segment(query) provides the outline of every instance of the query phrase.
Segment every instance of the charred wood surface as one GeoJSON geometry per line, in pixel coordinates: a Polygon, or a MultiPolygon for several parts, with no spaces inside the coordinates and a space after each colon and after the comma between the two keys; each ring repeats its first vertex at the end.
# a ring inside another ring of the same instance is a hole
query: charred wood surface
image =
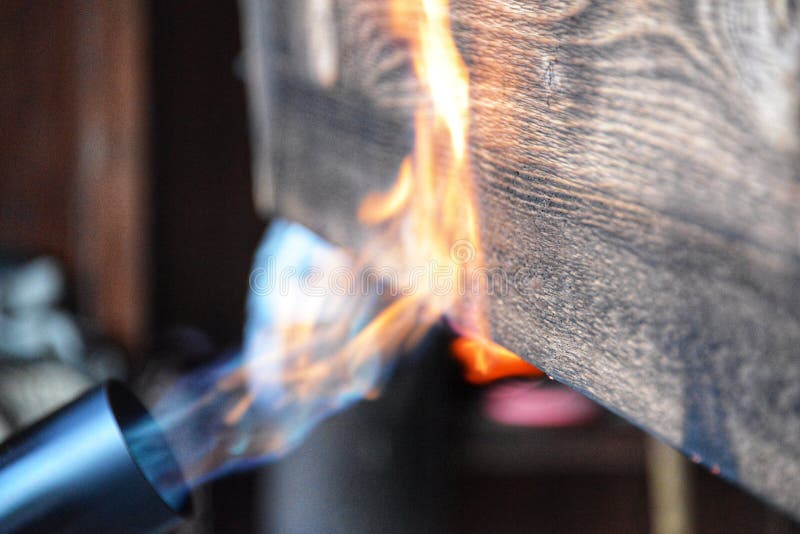
{"type": "MultiPolygon", "coordinates": [[[[471,74],[472,108],[471,155],[482,216],[482,235],[489,264],[514,275],[510,290],[490,298],[494,338],[548,372],[800,518],[800,114],[800,23],[796,3],[785,0],[722,1],[452,0],[453,31],[471,74]]],[[[375,0],[242,0],[243,23],[256,155],[257,190],[262,209],[296,219],[343,245],[357,245],[362,231],[355,220],[356,208],[366,191],[387,188],[411,142],[410,113],[416,95],[404,43],[391,39],[386,2],[375,0]]]]}

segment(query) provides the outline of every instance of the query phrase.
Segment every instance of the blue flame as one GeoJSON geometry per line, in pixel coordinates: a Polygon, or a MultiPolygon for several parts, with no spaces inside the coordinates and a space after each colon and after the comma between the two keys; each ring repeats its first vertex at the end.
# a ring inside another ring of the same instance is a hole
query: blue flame
{"type": "MultiPolygon", "coordinates": [[[[361,399],[381,385],[391,366],[391,359],[379,354],[357,361],[333,361],[333,355],[380,311],[381,300],[373,294],[341,295],[309,290],[306,283],[310,274],[349,266],[349,256],[300,225],[276,219],[266,233],[255,255],[246,310],[243,347],[215,363],[184,376],[163,395],[152,411],[174,451],[189,484],[194,486],[228,473],[278,458],[294,448],[323,419],[361,399]],[[305,340],[298,348],[292,334],[294,328],[307,328],[313,324],[315,336],[301,336],[305,340]],[[316,365],[327,372],[305,378],[305,370],[316,365]]],[[[154,429],[142,429],[144,434],[154,429]]]]}

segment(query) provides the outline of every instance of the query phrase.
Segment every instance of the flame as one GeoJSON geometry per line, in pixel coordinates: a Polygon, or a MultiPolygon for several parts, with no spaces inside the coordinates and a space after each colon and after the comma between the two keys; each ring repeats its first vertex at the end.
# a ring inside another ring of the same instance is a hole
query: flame
{"type": "MultiPolygon", "coordinates": [[[[542,373],[516,355],[490,341],[484,305],[484,289],[480,275],[484,263],[480,247],[479,221],[468,153],[469,115],[469,75],[451,34],[448,0],[390,0],[389,9],[392,32],[409,44],[413,66],[423,96],[414,110],[415,138],[413,152],[402,161],[394,186],[388,192],[367,194],[358,211],[359,220],[372,229],[352,265],[358,273],[377,265],[392,265],[399,277],[391,282],[403,293],[356,333],[347,337],[353,315],[372,305],[358,300],[345,303],[319,302],[315,305],[339,309],[337,321],[327,324],[319,320],[319,309],[304,325],[283,324],[283,349],[288,363],[283,370],[283,383],[306,384],[309,396],[338,369],[355,369],[370,365],[371,359],[387,359],[414,345],[430,326],[446,316],[460,337],[452,344],[453,354],[464,364],[468,381],[479,383],[513,375],[537,375],[542,373]],[[301,355],[321,350],[320,338],[349,339],[322,359],[301,355]],[[433,281],[435,271],[442,275],[433,281]]],[[[240,405],[235,405],[231,413],[238,414],[240,405]]]]}
{"type": "Polygon", "coordinates": [[[468,147],[470,105],[468,72],[451,35],[448,0],[389,0],[392,32],[409,44],[414,69],[422,94],[414,110],[415,140],[412,152],[402,161],[394,186],[386,192],[367,195],[357,213],[369,236],[355,254],[333,247],[303,227],[280,220],[273,222],[256,254],[250,282],[244,345],[237,358],[201,369],[185,377],[163,396],[154,412],[172,444],[187,479],[192,484],[286,453],[324,418],[358,400],[375,396],[395,358],[414,347],[431,327],[445,317],[457,335],[451,351],[463,363],[467,380],[480,383],[512,375],[542,374],[518,356],[491,341],[485,306],[487,284],[479,232],[480,226],[468,147]],[[254,276],[260,268],[279,277],[278,286],[266,291],[254,276]],[[346,265],[345,292],[330,292],[342,281],[329,278],[346,265]],[[310,291],[304,284],[320,275],[330,276],[314,288],[327,287],[327,292],[310,291]],[[383,298],[385,288],[391,298],[383,298]]]}
{"type": "Polygon", "coordinates": [[[452,344],[453,352],[464,365],[467,379],[478,383],[512,375],[536,375],[541,373],[518,356],[490,341],[481,287],[476,287],[475,281],[484,264],[481,251],[477,205],[469,160],[468,145],[470,107],[469,94],[469,74],[452,37],[448,0],[390,0],[390,17],[392,32],[409,43],[414,70],[423,93],[429,97],[418,105],[414,115],[416,136],[413,152],[402,162],[395,186],[385,194],[373,194],[366,197],[359,210],[359,218],[364,224],[386,226],[367,250],[385,250],[385,243],[401,243],[406,246],[400,251],[400,263],[407,266],[431,264],[447,267],[453,278],[453,291],[445,294],[433,291],[419,292],[407,298],[420,300],[428,311],[427,316],[447,315],[461,337],[452,344]]]}

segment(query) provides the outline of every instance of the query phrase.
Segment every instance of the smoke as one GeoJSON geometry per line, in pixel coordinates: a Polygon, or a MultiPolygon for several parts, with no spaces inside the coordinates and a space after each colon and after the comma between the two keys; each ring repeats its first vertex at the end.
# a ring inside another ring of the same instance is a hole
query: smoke
{"type": "MultiPolygon", "coordinates": [[[[257,251],[251,274],[242,349],[187,375],[165,392],[151,411],[171,447],[186,480],[191,488],[220,476],[278,458],[294,448],[322,419],[379,390],[398,351],[396,344],[374,343],[370,335],[363,339],[365,328],[387,309],[378,283],[354,292],[313,291],[309,280],[318,276],[314,273],[347,272],[352,259],[300,225],[278,220],[271,225],[257,251]]],[[[176,475],[168,471],[163,452],[152,446],[155,427],[144,425],[129,433],[128,439],[146,474],[166,495],[175,490],[176,475]]],[[[406,331],[397,333],[398,338],[414,338],[406,331]]]]}

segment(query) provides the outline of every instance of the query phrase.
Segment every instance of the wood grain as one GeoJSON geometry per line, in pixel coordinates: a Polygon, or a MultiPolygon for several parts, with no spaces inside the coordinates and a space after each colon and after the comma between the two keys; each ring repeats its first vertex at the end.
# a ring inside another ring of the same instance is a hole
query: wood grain
{"type": "MultiPolygon", "coordinates": [[[[514,290],[491,298],[491,321],[495,338],[548,372],[800,518],[800,150],[800,18],[795,2],[776,0],[731,1],[583,0],[452,0],[453,31],[471,74],[472,105],[471,156],[479,190],[483,239],[490,264],[514,272],[514,290]]],[[[416,97],[404,46],[388,33],[386,2],[375,0],[329,0],[338,63],[321,78],[308,67],[316,38],[307,13],[318,0],[272,2],[271,38],[265,43],[251,33],[244,42],[249,55],[260,54],[259,69],[250,69],[250,99],[268,101],[269,114],[252,105],[255,131],[271,142],[255,156],[265,208],[300,221],[340,244],[357,245],[361,235],[353,214],[363,193],[389,185],[409,144],[408,114],[416,97]]],[[[244,25],[252,24],[266,0],[242,0],[244,25]]]]}

